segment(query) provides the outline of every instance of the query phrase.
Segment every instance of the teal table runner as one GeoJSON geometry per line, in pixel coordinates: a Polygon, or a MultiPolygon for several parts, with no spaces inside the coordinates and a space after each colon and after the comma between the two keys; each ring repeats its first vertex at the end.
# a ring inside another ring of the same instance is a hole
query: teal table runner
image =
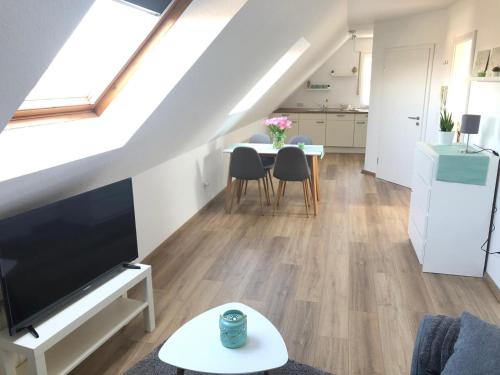
{"type": "MultiPolygon", "coordinates": [[[[485,185],[487,177],[489,164],[489,156],[484,153],[464,153],[465,145],[453,144],[455,145],[433,145],[432,148],[438,153],[439,157],[437,176],[437,180],[451,182],[479,185],[485,185]]],[[[469,150],[472,148],[469,145],[469,150]]]]}

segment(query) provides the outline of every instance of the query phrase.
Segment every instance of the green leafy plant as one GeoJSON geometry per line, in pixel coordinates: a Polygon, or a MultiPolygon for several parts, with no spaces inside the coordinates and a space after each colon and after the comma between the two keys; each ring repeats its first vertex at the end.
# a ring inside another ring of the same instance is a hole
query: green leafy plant
{"type": "Polygon", "coordinates": [[[443,132],[450,132],[453,130],[454,124],[451,113],[447,112],[446,108],[445,108],[441,110],[440,121],[440,130],[443,132]]]}

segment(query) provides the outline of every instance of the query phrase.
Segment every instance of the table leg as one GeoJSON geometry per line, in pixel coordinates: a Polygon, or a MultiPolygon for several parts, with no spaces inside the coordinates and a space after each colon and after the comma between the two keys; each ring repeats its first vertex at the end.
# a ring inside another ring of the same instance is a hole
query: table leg
{"type": "Polygon", "coordinates": [[[227,182],[225,198],[225,208],[226,212],[229,212],[228,207],[229,202],[232,198],[231,185],[232,187],[232,178],[228,170],[228,175],[227,182]]]}
{"type": "Polygon", "coordinates": [[[143,282],[143,290],[144,300],[148,305],[143,312],[143,316],[145,328],[145,331],[149,332],[153,332],[155,328],[155,323],[154,300],[154,296],[151,273],[149,273],[146,278],[143,282]]]}
{"type": "Polygon", "coordinates": [[[316,166],[315,170],[316,174],[316,196],[318,203],[320,200],[320,196],[319,179],[319,160],[317,156],[313,157],[316,161],[316,166]]]}
{"type": "Polygon", "coordinates": [[[317,156],[312,156],[312,163],[311,178],[313,186],[312,192],[313,196],[313,201],[314,215],[317,215],[318,207],[318,176],[317,171],[318,165],[317,156]]]}
{"type": "Polygon", "coordinates": [[[27,356],[28,370],[28,374],[31,375],[47,375],[47,370],[45,358],[45,353],[35,352],[27,356]]]}
{"type": "Polygon", "coordinates": [[[184,369],[180,368],[177,368],[176,373],[178,375],[184,375],[184,369]]]}

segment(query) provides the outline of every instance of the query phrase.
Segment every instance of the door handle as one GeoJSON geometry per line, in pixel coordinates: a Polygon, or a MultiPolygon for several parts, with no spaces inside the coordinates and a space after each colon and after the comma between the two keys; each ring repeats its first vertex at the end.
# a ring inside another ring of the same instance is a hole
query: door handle
{"type": "Polygon", "coordinates": [[[420,120],[420,117],[418,116],[414,117],[408,117],[408,119],[414,120],[418,120],[416,121],[420,120]]]}

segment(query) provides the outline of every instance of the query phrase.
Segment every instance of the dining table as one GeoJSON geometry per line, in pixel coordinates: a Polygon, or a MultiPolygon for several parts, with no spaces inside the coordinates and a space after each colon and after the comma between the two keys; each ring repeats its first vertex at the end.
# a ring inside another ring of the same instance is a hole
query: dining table
{"type": "MultiPolygon", "coordinates": [[[[319,176],[319,160],[324,157],[324,145],[304,145],[303,148],[304,153],[310,160],[312,190],[314,215],[318,215],[318,203],[320,199],[319,176]]],[[[280,149],[276,149],[272,144],[244,143],[237,143],[231,145],[223,150],[223,153],[227,154],[231,154],[236,147],[249,147],[255,149],[260,156],[276,156],[280,149]]],[[[231,190],[232,178],[228,170],[226,193],[226,212],[228,209],[228,202],[231,197],[231,190]]],[[[282,147],[299,147],[298,145],[286,144],[282,147]]]]}

